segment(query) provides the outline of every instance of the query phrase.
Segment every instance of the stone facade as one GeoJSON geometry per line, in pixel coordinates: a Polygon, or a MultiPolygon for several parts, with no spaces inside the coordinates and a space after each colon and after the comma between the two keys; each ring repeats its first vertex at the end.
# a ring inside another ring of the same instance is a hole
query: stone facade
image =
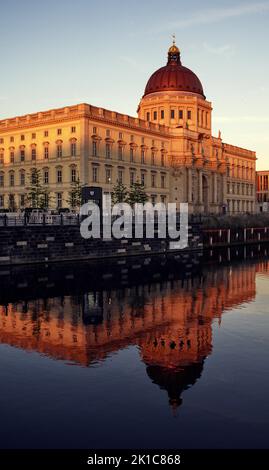
{"type": "MultiPolygon", "coordinates": [[[[82,183],[91,186],[101,186],[106,193],[110,193],[117,180],[121,181],[128,187],[135,181],[141,181],[144,185],[151,202],[188,202],[190,212],[197,213],[205,212],[218,213],[225,210],[232,213],[254,211],[255,207],[255,164],[256,158],[254,152],[223,143],[220,132],[218,137],[212,136],[211,121],[212,104],[205,99],[202,91],[191,91],[187,80],[185,90],[180,85],[171,90],[148,91],[140,101],[137,118],[89,105],[84,103],[8,119],[0,120],[0,208],[23,208],[26,203],[26,189],[31,168],[36,167],[41,170],[43,181],[52,197],[51,207],[67,207],[71,182],[79,177],[82,183]]],[[[187,70],[176,62],[178,76],[187,70]]],[[[192,80],[194,75],[190,70],[186,79],[192,80]]],[[[169,51],[171,61],[173,65],[173,57],[169,51]]]]}

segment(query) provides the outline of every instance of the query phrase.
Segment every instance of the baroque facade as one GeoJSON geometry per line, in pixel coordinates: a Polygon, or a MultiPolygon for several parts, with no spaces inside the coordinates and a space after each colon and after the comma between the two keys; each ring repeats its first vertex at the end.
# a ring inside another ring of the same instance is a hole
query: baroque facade
{"type": "Polygon", "coordinates": [[[36,167],[41,170],[43,181],[53,199],[53,207],[66,207],[72,181],[79,177],[82,184],[102,187],[105,193],[109,193],[117,181],[123,182],[128,188],[135,181],[142,182],[151,201],[156,202],[188,202],[190,213],[251,212],[255,211],[255,173],[256,157],[255,152],[223,143],[220,132],[217,138],[211,135],[212,105],[206,100],[201,82],[195,74],[181,64],[180,52],[174,42],[169,49],[167,65],[156,71],[150,78],[138,107],[138,117],[133,117],[93,106],[84,103],[8,119],[0,120],[0,208],[16,207],[23,208],[26,203],[26,188],[31,168],[36,167]]]}

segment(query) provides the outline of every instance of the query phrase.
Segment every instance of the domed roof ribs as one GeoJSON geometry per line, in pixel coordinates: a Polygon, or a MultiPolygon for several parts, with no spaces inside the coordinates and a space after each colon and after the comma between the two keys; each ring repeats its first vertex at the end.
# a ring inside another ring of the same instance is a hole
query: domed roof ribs
{"type": "Polygon", "coordinates": [[[144,96],[152,93],[166,91],[176,91],[192,93],[200,95],[205,99],[202,85],[198,77],[189,69],[182,65],[180,55],[180,50],[176,45],[174,40],[172,45],[168,51],[168,58],[167,65],[154,72],[149,79],[145,89],[144,96]]]}

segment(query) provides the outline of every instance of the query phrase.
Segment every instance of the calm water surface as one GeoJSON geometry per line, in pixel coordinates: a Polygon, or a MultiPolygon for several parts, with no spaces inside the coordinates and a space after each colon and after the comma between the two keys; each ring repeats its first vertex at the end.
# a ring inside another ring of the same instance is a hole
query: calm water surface
{"type": "Polygon", "coordinates": [[[45,285],[43,294],[36,295],[22,284],[17,284],[16,293],[0,287],[0,372],[1,382],[0,405],[0,448],[103,448],[141,448],[268,447],[269,401],[269,261],[251,261],[219,267],[207,266],[200,275],[185,279],[158,280],[134,286],[127,285],[117,288],[108,286],[99,288],[92,276],[79,292],[58,294],[55,290],[50,294],[51,285],[46,277],[37,280],[45,285]]]}

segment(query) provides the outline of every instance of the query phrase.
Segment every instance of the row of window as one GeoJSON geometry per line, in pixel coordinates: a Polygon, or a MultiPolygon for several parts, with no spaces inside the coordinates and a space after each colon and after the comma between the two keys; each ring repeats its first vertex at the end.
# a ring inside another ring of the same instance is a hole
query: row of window
{"type": "MultiPolygon", "coordinates": [[[[20,170],[19,173],[19,185],[21,186],[25,186],[26,184],[26,171],[24,170],[20,170]]],[[[10,171],[8,176],[9,176],[8,186],[13,187],[14,187],[16,182],[15,175],[15,171],[10,171]]],[[[63,172],[62,168],[56,168],[56,183],[60,183],[59,184],[63,182],[63,172]]],[[[49,169],[43,169],[42,176],[43,180],[43,184],[49,184],[49,173],[50,175],[49,169]]],[[[70,180],[68,181],[75,182],[77,179],[77,171],[75,167],[71,167],[70,172],[70,180]]],[[[0,187],[4,187],[5,185],[5,176],[4,172],[0,172],[0,187]]]]}
{"type": "MultiPolygon", "coordinates": [[[[124,161],[126,152],[124,146],[119,145],[117,149],[117,156],[119,161],[124,161]]],[[[112,159],[112,143],[105,143],[105,159],[112,159]]],[[[98,141],[92,141],[92,157],[99,157],[99,146],[98,141]]],[[[141,147],[140,152],[140,164],[146,164],[146,159],[147,149],[141,147]]],[[[129,161],[134,162],[136,158],[136,148],[130,146],[129,151],[129,161]]],[[[152,166],[157,164],[157,150],[151,150],[150,162],[152,166]]],[[[161,150],[161,157],[160,162],[161,166],[165,166],[165,153],[161,150]]]]}
{"type": "MultiPolygon", "coordinates": [[[[62,192],[56,192],[55,195],[56,203],[56,207],[59,209],[63,207],[64,197],[62,192]]],[[[8,200],[8,207],[12,210],[16,210],[16,202],[15,195],[13,194],[9,194],[8,196],[7,194],[8,200]]],[[[20,208],[24,208],[26,204],[26,196],[25,194],[21,194],[17,196],[19,197],[18,203],[20,208]]],[[[4,195],[0,195],[0,208],[6,207],[5,206],[5,200],[6,196],[4,195]]],[[[151,194],[150,197],[152,203],[155,204],[157,201],[158,196],[155,194],[151,194]]],[[[45,195],[45,206],[49,207],[49,203],[50,195],[49,193],[45,195]]],[[[166,195],[160,195],[160,200],[162,203],[166,203],[166,199],[167,199],[166,195]]]]}
{"type": "Polygon", "coordinates": [[[257,180],[257,190],[263,190],[268,191],[269,187],[268,181],[269,179],[268,175],[258,175],[257,180]]]}
{"type": "MultiPolygon", "coordinates": [[[[159,119],[164,119],[165,117],[165,112],[162,108],[159,112],[157,110],[153,110],[153,112],[146,112],[146,120],[149,121],[151,120],[156,121],[159,119]],[[158,115],[159,113],[159,117],[158,115]]],[[[170,112],[170,119],[176,119],[177,116],[179,120],[184,119],[184,111],[183,109],[179,109],[177,114],[177,110],[175,109],[171,109],[170,112]]],[[[192,112],[191,110],[187,110],[187,112],[186,116],[188,120],[191,120],[192,118],[192,112]]]]}
{"type": "Polygon", "coordinates": [[[228,200],[228,212],[233,213],[239,212],[238,213],[247,211],[253,212],[254,206],[254,205],[253,201],[249,201],[241,200],[243,201],[237,200],[228,200]]]}
{"type": "Polygon", "coordinates": [[[255,172],[254,168],[253,168],[246,166],[242,163],[240,164],[242,165],[231,165],[231,164],[227,166],[227,175],[228,177],[232,177],[246,179],[252,179],[254,176],[254,172],[255,172]]]}
{"type": "MultiPolygon", "coordinates": [[[[62,130],[63,129],[59,128],[56,130],[57,136],[62,135],[62,130]]],[[[70,130],[71,132],[72,133],[76,133],[76,128],[75,126],[71,126],[70,130]]],[[[47,130],[46,129],[43,133],[44,137],[48,137],[49,135],[49,131],[47,130]]],[[[31,137],[32,139],[36,139],[36,132],[31,133],[31,137]]],[[[25,134],[21,134],[20,136],[20,140],[23,141],[25,140],[25,134]]],[[[9,138],[9,142],[14,142],[14,136],[10,136],[9,138]]],[[[0,138],[0,144],[4,144],[4,138],[0,138]]]]}
{"type": "Polygon", "coordinates": [[[253,196],[254,192],[254,185],[249,184],[231,183],[233,184],[227,183],[227,192],[228,194],[249,195],[253,196]]]}
{"type": "MultiPolygon", "coordinates": [[[[116,177],[113,178],[112,168],[105,168],[105,184],[113,184],[117,181],[124,184],[125,183],[130,185],[134,184],[137,180],[137,173],[134,169],[129,171],[129,178],[127,183],[125,175],[125,169],[118,169],[116,177]]],[[[98,166],[92,166],[92,183],[100,183],[100,171],[98,166]]],[[[158,173],[152,172],[150,176],[150,187],[155,188],[158,186],[158,173]]],[[[147,173],[142,170],[140,172],[140,181],[145,188],[148,184],[147,177],[147,173]]],[[[160,173],[160,187],[165,190],[166,187],[166,174],[160,173]]]]}
{"type": "MultiPolygon", "coordinates": [[[[63,155],[63,144],[61,140],[56,143],[56,154],[57,158],[61,158],[63,155]]],[[[48,161],[50,152],[49,149],[49,143],[44,142],[43,147],[43,158],[48,161]]],[[[77,144],[74,140],[70,144],[70,153],[71,157],[77,156],[77,144]]],[[[23,145],[19,150],[19,156],[20,162],[25,162],[26,158],[26,150],[23,145]]],[[[31,160],[36,162],[37,158],[37,150],[36,145],[31,147],[31,160]]],[[[9,161],[11,164],[15,163],[15,149],[11,148],[9,152],[9,161]]],[[[4,158],[5,156],[4,149],[0,149],[0,164],[4,164],[4,158]]]]}

